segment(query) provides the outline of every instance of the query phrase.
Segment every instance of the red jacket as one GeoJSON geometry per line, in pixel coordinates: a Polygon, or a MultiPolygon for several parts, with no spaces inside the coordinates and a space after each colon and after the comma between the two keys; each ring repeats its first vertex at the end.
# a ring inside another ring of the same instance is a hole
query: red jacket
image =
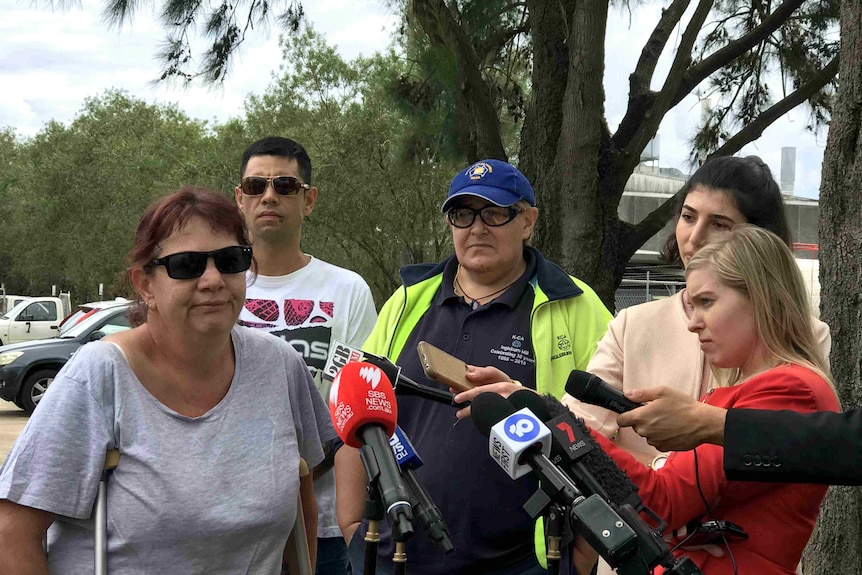
{"type": "MultiPolygon", "coordinates": [[[[710,519],[698,489],[695,472],[695,451],[700,488],[716,519],[729,521],[743,527],[750,539],[729,544],[740,574],[794,574],[805,546],[814,527],[827,485],[763,483],[728,481],[723,470],[723,447],[704,444],[695,450],[672,453],[662,469],[655,471],[643,465],[601,435],[593,434],[598,442],[640,488],[639,492],[645,503],[669,524],[668,534],[694,520],[704,521],[710,519]]],[[[703,398],[706,403],[721,407],[781,410],[785,409],[799,412],[840,411],[836,395],[828,383],[808,369],[795,365],[785,365],[764,372],[743,383],[728,388],[717,388],[703,398]]],[[[700,550],[678,550],[675,554],[689,556],[706,575],[733,574],[733,567],[727,549],[722,546],[725,556],[718,558],[700,550]]],[[[674,539],[671,545],[676,545],[680,540],[674,539]]]]}

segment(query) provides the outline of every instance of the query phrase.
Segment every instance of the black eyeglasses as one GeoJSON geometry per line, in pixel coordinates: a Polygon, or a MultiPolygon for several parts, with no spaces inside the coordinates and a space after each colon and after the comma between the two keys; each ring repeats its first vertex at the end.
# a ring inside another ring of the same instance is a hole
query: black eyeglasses
{"type": "Polygon", "coordinates": [[[297,178],[290,176],[276,176],[272,177],[254,176],[248,176],[241,181],[240,187],[243,194],[250,195],[260,195],[264,194],[269,183],[272,183],[274,191],[279,195],[285,196],[298,194],[302,190],[307,190],[312,187],[308,184],[300,182],[297,178]]]}
{"type": "Polygon", "coordinates": [[[480,209],[476,209],[467,207],[454,207],[447,211],[447,219],[455,228],[468,228],[472,226],[477,214],[485,224],[492,227],[496,227],[504,225],[513,220],[522,210],[511,206],[507,207],[490,205],[480,209]]]}
{"type": "Polygon", "coordinates": [[[223,274],[233,274],[247,271],[251,267],[252,257],[252,246],[241,246],[237,245],[208,252],[182,252],[173,254],[153,260],[145,267],[151,267],[161,265],[165,266],[168,276],[173,279],[179,280],[194,279],[202,276],[207,266],[208,260],[211,256],[218,271],[223,274]]]}

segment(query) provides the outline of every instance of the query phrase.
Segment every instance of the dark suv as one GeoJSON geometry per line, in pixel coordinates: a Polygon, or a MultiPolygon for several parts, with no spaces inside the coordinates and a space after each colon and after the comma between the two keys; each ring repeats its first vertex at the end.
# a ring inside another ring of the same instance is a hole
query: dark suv
{"type": "Polygon", "coordinates": [[[130,303],[99,310],[71,328],[60,337],[42,340],[24,342],[0,347],[0,398],[12,402],[29,413],[33,411],[57,373],[81,346],[115,332],[131,328],[127,316],[130,303]]]}

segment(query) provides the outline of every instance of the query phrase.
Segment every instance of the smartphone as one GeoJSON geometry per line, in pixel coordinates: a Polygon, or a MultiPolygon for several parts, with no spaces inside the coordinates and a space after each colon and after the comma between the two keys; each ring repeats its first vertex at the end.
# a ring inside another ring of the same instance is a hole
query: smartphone
{"type": "Polygon", "coordinates": [[[466,391],[473,388],[473,384],[466,379],[467,364],[459,359],[424,341],[420,341],[417,346],[417,351],[419,355],[421,364],[426,377],[447,385],[459,391],[466,391]]]}

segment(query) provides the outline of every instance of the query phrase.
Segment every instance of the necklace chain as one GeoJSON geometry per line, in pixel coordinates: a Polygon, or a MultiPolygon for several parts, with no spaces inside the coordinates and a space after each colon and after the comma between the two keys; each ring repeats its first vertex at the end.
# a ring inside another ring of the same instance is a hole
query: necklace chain
{"type": "Polygon", "coordinates": [[[475,311],[480,305],[479,300],[486,299],[492,296],[498,295],[506,290],[517,282],[520,276],[509,284],[491,293],[475,298],[466,293],[458,280],[458,277],[461,267],[459,263],[453,282],[453,291],[457,292],[460,291],[463,298],[467,299],[471,300],[470,304],[475,311]]]}

